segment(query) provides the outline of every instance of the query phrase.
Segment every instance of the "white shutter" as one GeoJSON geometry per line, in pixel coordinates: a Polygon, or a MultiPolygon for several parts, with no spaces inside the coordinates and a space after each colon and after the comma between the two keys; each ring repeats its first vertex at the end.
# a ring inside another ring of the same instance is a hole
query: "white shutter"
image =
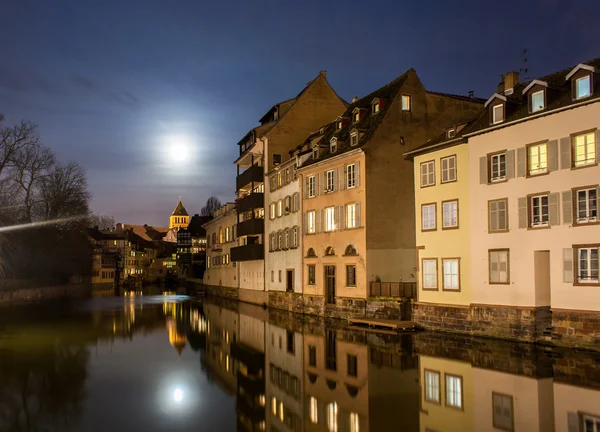
{"type": "Polygon", "coordinates": [[[573,224],[573,205],[572,190],[566,191],[562,192],[562,198],[563,220],[563,224],[573,224]]]}
{"type": "Polygon", "coordinates": [[[565,137],[560,139],[560,169],[570,169],[572,165],[571,158],[571,137],[565,137]]]}
{"type": "Polygon", "coordinates": [[[499,230],[498,229],[498,203],[497,201],[493,201],[488,204],[489,229],[491,232],[499,230]]]}
{"type": "Polygon", "coordinates": [[[338,190],[338,184],[339,178],[338,173],[338,169],[336,168],[337,169],[333,169],[333,190],[334,192],[338,190]]]}
{"type": "MultiPolygon", "coordinates": [[[[488,182],[487,167],[487,157],[483,156],[485,157],[480,157],[480,184],[487,184],[488,182]]],[[[422,164],[421,167],[423,166],[422,164]]]]}
{"type": "Polygon", "coordinates": [[[339,190],[344,190],[346,187],[346,165],[339,167],[339,190]]]}
{"type": "Polygon", "coordinates": [[[552,226],[560,224],[560,214],[559,197],[559,193],[550,193],[548,199],[549,209],[548,207],[549,215],[549,224],[552,226]]]}
{"type": "Polygon", "coordinates": [[[315,196],[317,196],[321,195],[320,186],[320,176],[318,173],[314,175],[315,187],[315,196]]]}
{"type": "Polygon", "coordinates": [[[553,140],[548,142],[547,146],[548,162],[548,170],[549,172],[558,170],[558,140],[553,140]]]}
{"type": "Polygon", "coordinates": [[[356,187],[359,187],[360,185],[360,178],[361,174],[360,165],[360,161],[356,161],[355,164],[355,171],[356,187]]]}
{"type": "Polygon", "coordinates": [[[449,170],[448,164],[449,158],[442,158],[440,161],[441,181],[443,183],[448,181],[448,168],[449,170]]]}
{"type": "Polygon", "coordinates": [[[515,152],[514,150],[510,150],[506,152],[505,161],[506,179],[511,179],[515,177],[515,152]]]}
{"type": "Polygon", "coordinates": [[[525,197],[520,197],[522,198],[518,198],[518,212],[519,228],[522,229],[527,228],[527,198],[525,197]]]}
{"type": "Polygon", "coordinates": [[[356,227],[360,227],[361,225],[361,203],[357,201],[355,210],[356,214],[356,227]]]}
{"type": "Polygon", "coordinates": [[[574,279],[573,256],[573,248],[564,248],[563,251],[563,282],[568,283],[573,283],[574,279]]]}
{"type": "Polygon", "coordinates": [[[517,171],[516,176],[519,177],[525,177],[526,175],[527,169],[526,171],[527,163],[526,151],[525,147],[522,147],[517,149],[517,171]]]}

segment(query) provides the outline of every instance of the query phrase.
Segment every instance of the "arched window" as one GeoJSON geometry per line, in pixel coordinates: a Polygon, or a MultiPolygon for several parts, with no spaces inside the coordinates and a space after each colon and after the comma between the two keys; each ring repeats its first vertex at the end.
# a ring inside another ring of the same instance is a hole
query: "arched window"
{"type": "Polygon", "coordinates": [[[331,246],[330,246],[326,248],[325,253],[326,256],[331,256],[335,255],[335,251],[333,247],[331,246]]]}
{"type": "Polygon", "coordinates": [[[278,248],[276,249],[280,250],[284,249],[284,240],[283,235],[284,235],[283,231],[279,231],[278,234],[278,248]]]}
{"type": "Polygon", "coordinates": [[[222,228],[219,228],[219,243],[222,244],[223,242],[223,232],[222,228]]]}
{"type": "Polygon", "coordinates": [[[331,390],[336,390],[334,389],[338,386],[337,385],[336,381],[331,380],[327,379],[329,380],[326,380],[327,387],[331,390]]]}
{"type": "Polygon", "coordinates": [[[287,249],[291,246],[290,237],[289,233],[290,233],[289,229],[287,228],[286,228],[283,233],[283,249],[287,249]]]}
{"type": "Polygon", "coordinates": [[[308,373],[308,377],[309,381],[313,384],[317,382],[318,376],[316,374],[308,373]]]}
{"type": "Polygon", "coordinates": [[[307,257],[315,257],[317,256],[315,250],[313,248],[309,248],[307,252],[307,257]]]}
{"type": "Polygon", "coordinates": [[[351,244],[346,247],[344,255],[349,256],[355,255],[357,254],[356,249],[353,245],[352,246],[351,244]]]}
{"type": "Polygon", "coordinates": [[[283,214],[283,202],[284,201],[280,200],[277,203],[277,217],[281,217],[283,214]]]}
{"type": "Polygon", "coordinates": [[[353,398],[355,398],[357,395],[359,391],[358,387],[353,386],[348,384],[346,384],[346,388],[349,395],[353,398]]]}

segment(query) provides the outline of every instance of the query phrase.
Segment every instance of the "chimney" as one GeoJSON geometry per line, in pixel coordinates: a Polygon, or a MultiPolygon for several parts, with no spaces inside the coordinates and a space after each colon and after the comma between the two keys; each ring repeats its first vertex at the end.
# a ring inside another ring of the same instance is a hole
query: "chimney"
{"type": "Polygon", "coordinates": [[[502,82],[499,86],[498,91],[507,94],[512,94],[516,85],[519,83],[519,72],[513,71],[506,73],[502,75],[502,82]],[[502,90],[500,87],[501,84],[502,90]]]}
{"type": "Polygon", "coordinates": [[[359,98],[355,95],[352,100],[352,103],[354,103],[358,102],[359,98]]]}
{"type": "Polygon", "coordinates": [[[474,91],[469,91],[468,93],[468,97],[472,99],[474,99],[474,91]]]}

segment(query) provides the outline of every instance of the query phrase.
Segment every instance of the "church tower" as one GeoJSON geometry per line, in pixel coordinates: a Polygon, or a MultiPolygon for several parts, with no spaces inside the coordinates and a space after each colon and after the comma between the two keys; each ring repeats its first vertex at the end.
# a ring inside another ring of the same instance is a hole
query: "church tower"
{"type": "Polygon", "coordinates": [[[189,224],[190,218],[181,200],[179,200],[178,204],[172,213],[170,217],[170,221],[169,228],[174,229],[187,228],[189,224]]]}

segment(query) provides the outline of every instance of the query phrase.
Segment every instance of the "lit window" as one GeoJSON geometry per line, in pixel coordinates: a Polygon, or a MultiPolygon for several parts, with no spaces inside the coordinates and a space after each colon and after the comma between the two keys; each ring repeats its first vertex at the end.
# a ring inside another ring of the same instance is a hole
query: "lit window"
{"type": "Polygon", "coordinates": [[[356,413],[350,413],[349,418],[349,428],[350,432],[360,432],[359,415],[356,413]]]}
{"type": "Polygon", "coordinates": [[[358,110],[354,112],[353,117],[353,122],[358,122],[360,119],[360,113],[358,110]]]}
{"type": "Polygon", "coordinates": [[[421,163],[420,167],[421,175],[421,187],[431,186],[435,184],[435,161],[429,161],[427,162],[421,163]]]}
{"type": "Polygon", "coordinates": [[[488,206],[489,232],[502,232],[508,230],[507,207],[508,199],[501,199],[499,200],[489,201],[488,206]]]}
{"type": "Polygon", "coordinates": [[[280,171],[277,175],[278,187],[282,187],[283,185],[283,173],[281,172],[280,171]]]}
{"type": "Polygon", "coordinates": [[[547,143],[532,145],[528,147],[528,160],[529,165],[528,167],[529,175],[535,175],[545,173],[547,172],[547,143]]]}
{"type": "Polygon", "coordinates": [[[431,230],[436,230],[436,204],[427,204],[422,206],[422,231],[431,230]]]}
{"type": "Polygon", "coordinates": [[[458,201],[453,201],[443,202],[442,206],[443,214],[443,223],[442,228],[458,228],[458,201]]]}
{"type": "Polygon", "coordinates": [[[509,249],[503,249],[501,250],[489,250],[489,280],[490,284],[509,284],[509,249]]]}
{"type": "Polygon", "coordinates": [[[378,102],[374,102],[372,106],[372,113],[375,114],[379,112],[380,108],[380,103],[378,102]]]}
{"type": "Polygon", "coordinates": [[[337,432],[338,430],[338,410],[337,403],[333,402],[333,403],[328,404],[327,411],[327,425],[330,432],[337,432]]]}
{"type": "Polygon", "coordinates": [[[317,424],[318,422],[318,404],[317,399],[311,396],[309,400],[309,416],[312,423],[317,424]]]}
{"type": "Polygon", "coordinates": [[[335,230],[335,207],[327,207],[325,210],[325,231],[329,232],[335,230]]]}
{"type": "Polygon", "coordinates": [[[540,91],[536,92],[531,95],[531,111],[533,112],[541,110],[545,108],[544,93],[543,89],[540,91]]]}
{"type": "Polygon", "coordinates": [[[531,197],[530,203],[531,215],[531,219],[530,223],[531,227],[547,226],[549,221],[548,204],[548,195],[540,195],[538,196],[531,197]]]}
{"type": "Polygon", "coordinates": [[[337,122],[337,128],[338,130],[342,129],[343,125],[343,123],[341,120],[337,122]]]}
{"type": "Polygon", "coordinates": [[[599,283],[599,250],[597,246],[593,247],[579,248],[577,250],[578,278],[577,282],[584,283],[599,283]]]}
{"type": "Polygon", "coordinates": [[[504,180],[506,177],[506,153],[501,153],[490,156],[490,182],[495,182],[504,180]]]}
{"type": "Polygon", "coordinates": [[[334,170],[330,170],[326,172],[326,192],[332,192],[334,191],[335,183],[335,172],[334,170]]]}
{"type": "Polygon", "coordinates": [[[402,95],[402,111],[410,111],[411,109],[411,97],[408,95],[402,95]]]}
{"type": "Polygon", "coordinates": [[[448,290],[460,290],[459,281],[459,259],[442,259],[443,275],[443,289],[448,290]]]}
{"type": "Polygon", "coordinates": [[[437,289],[437,260],[433,259],[422,259],[422,267],[423,279],[422,283],[423,285],[423,289],[437,289]]]}
{"type": "MultiPolygon", "coordinates": [[[[316,269],[315,265],[309,265],[307,266],[308,274],[308,285],[315,285],[316,283],[316,269]]],[[[315,366],[316,364],[316,359],[315,361],[315,366]]]]}
{"type": "Polygon", "coordinates": [[[347,188],[352,188],[356,186],[356,168],[355,164],[351,164],[346,167],[346,176],[347,188]]]}
{"type": "Polygon", "coordinates": [[[440,373],[433,371],[425,370],[424,377],[425,375],[425,401],[437,403],[440,403],[440,373]]]}
{"type": "Polygon", "coordinates": [[[456,156],[449,156],[441,159],[441,182],[444,183],[455,181],[457,176],[456,163],[456,156]]]}
{"type": "Polygon", "coordinates": [[[577,99],[586,97],[590,95],[591,95],[591,88],[590,84],[591,82],[589,74],[588,76],[583,77],[576,80],[576,97],[577,99]]]}
{"type": "Polygon", "coordinates": [[[446,405],[450,407],[461,409],[463,408],[462,399],[462,378],[457,376],[449,375],[445,375],[446,381],[446,405]]]}
{"type": "Polygon", "coordinates": [[[316,193],[316,176],[314,175],[308,177],[308,194],[309,198],[315,197],[316,193]]]}
{"type": "Polygon", "coordinates": [[[272,397],[271,404],[273,416],[277,416],[277,401],[275,397],[272,397]]]}
{"type": "Polygon", "coordinates": [[[286,196],[284,200],[284,214],[288,215],[291,211],[291,198],[290,196],[286,196]]]}
{"type": "Polygon", "coordinates": [[[312,234],[316,233],[316,211],[312,210],[314,211],[309,211],[307,214],[307,233],[312,234]]]}
{"type": "Polygon", "coordinates": [[[577,190],[577,223],[583,223],[596,222],[598,214],[597,207],[597,191],[597,188],[577,190]]]}
{"type": "Polygon", "coordinates": [[[351,146],[355,146],[358,142],[358,135],[357,133],[353,133],[350,138],[351,140],[351,146]]]}
{"type": "Polygon", "coordinates": [[[335,153],[337,150],[337,138],[336,140],[335,138],[331,140],[330,145],[330,153],[335,153]]]}
{"type": "Polygon", "coordinates": [[[281,217],[283,214],[283,202],[284,201],[280,200],[278,201],[277,202],[277,217],[281,217]]]}
{"type": "Polygon", "coordinates": [[[594,164],[596,161],[595,135],[593,131],[592,133],[588,133],[576,136],[573,138],[574,152],[574,166],[578,167],[583,165],[594,164]]]}
{"type": "Polygon", "coordinates": [[[350,204],[346,205],[346,228],[356,228],[357,226],[357,206],[355,202],[354,204],[350,204]]]}
{"type": "Polygon", "coordinates": [[[492,120],[493,124],[497,124],[503,122],[504,120],[504,106],[503,104],[499,104],[492,107],[492,120]]]}
{"type": "Polygon", "coordinates": [[[270,206],[270,219],[272,220],[276,218],[276,205],[275,203],[271,203],[270,206]]]}
{"type": "Polygon", "coordinates": [[[456,133],[456,130],[454,129],[449,129],[447,132],[447,138],[451,138],[455,137],[456,133]]]}

